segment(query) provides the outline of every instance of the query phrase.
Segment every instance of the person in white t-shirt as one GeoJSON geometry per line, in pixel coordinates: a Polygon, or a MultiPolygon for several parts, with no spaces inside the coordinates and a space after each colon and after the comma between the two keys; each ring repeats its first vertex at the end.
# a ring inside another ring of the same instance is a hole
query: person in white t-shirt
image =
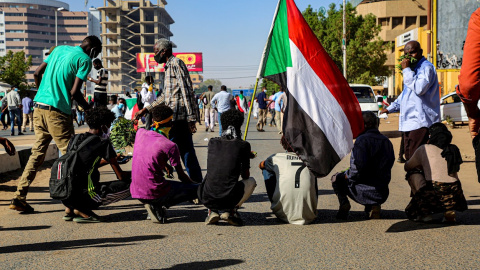
{"type": "Polygon", "coordinates": [[[273,154],[264,161],[260,163],[259,168],[262,169],[268,196],[271,202],[271,209],[276,216],[281,220],[290,224],[303,225],[313,222],[317,216],[317,187],[316,178],[299,158],[291,149],[282,135],[281,143],[284,148],[289,152],[273,154]]]}
{"type": "MultiPolygon", "coordinates": [[[[145,77],[145,83],[142,84],[141,96],[142,102],[146,108],[148,106],[155,101],[156,97],[154,90],[153,83],[154,85],[154,80],[152,76],[151,77],[150,75],[145,77]]],[[[145,114],[145,121],[146,119],[145,125],[146,123],[145,127],[148,131],[149,130],[152,124],[152,117],[150,113],[145,114]]]]}

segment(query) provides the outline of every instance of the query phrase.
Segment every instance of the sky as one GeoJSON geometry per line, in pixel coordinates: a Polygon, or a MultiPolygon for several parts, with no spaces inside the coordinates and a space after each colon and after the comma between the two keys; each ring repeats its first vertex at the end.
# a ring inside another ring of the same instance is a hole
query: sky
{"type": "MultiPolygon", "coordinates": [[[[168,4],[166,9],[175,22],[171,26],[171,30],[174,35],[171,39],[178,47],[173,52],[203,52],[204,79],[218,79],[228,87],[233,89],[248,88],[255,83],[256,76],[261,57],[272,22],[278,0],[167,0],[168,4]]],[[[343,0],[296,0],[297,7],[303,12],[310,4],[315,10],[321,7],[327,8],[332,3],[340,5],[343,0]]],[[[70,5],[70,11],[87,11],[83,1],[63,0],[70,5]]],[[[103,6],[103,0],[89,0],[88,7],[98,7],[103,6]]]]}

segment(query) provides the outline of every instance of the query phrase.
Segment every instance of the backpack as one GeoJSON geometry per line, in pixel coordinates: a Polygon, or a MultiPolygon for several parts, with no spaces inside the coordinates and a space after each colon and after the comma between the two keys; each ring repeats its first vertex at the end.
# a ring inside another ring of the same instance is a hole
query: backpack
{"type": "Polygon", "coordinates": [[[72,194],[73,187],[76,180],[84,170],[76,169],[77,164],[78,152],[86,145],[98,136],[91,136],[87,138],[77,147],[76,143],[78,140],[80,135],[76,135],[73,140],[71,147],[67,151],[67,153],[62,156],[55,161],[52,167],[51,172],[51,177],[49,182],[49,186],[50,194],[51,198],[59,200],[64,200],[69,199],[72,194]]]}

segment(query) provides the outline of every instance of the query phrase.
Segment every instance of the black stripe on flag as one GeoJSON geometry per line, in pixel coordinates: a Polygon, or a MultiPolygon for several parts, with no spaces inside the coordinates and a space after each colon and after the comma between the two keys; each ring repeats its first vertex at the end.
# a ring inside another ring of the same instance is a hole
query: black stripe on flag
{"type": "Polygon", "coordinates": [[[316,177],[324,177],[328,175],[335,166],[341,160],[322,130],[300,106],[294,97],[287,91],[287,98],[288,102],[283,119],[283,127],[284,135],[287,141],[301,159],[316,177]]]}

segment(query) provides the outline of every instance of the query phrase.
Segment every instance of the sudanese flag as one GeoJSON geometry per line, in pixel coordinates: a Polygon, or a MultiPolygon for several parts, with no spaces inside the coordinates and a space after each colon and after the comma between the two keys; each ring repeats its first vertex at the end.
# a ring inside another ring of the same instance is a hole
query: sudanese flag
{"type": "Polygon", "coordinates": [[[262,59],[257,78],[266,78],[278,84],[287,91],[288,104],[284,114],[283,129],[286,140],[311,171],[319,178],[328,175],[337,163],[350,152],[353,147],[353,141],[364,129],[362,114],[358,101],[345,78],[322,46],[298,9],[293,0],[280,0],[274,18],[262,59]]]}

